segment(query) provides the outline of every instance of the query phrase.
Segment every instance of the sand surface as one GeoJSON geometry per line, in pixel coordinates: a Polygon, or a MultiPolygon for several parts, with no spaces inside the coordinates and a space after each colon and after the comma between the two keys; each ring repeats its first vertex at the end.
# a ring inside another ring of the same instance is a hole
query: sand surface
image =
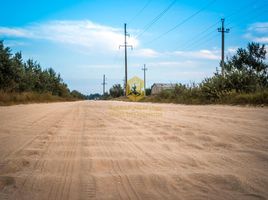
{"type": "Polygon", "coordinates": [[[162,199],[268,199],[268,108],[252,108],[228,106],[192,106],[165,104],[89,101],[79,102],[21,105],[6,107],[0,107],[0,199],[45,200],[59,199],[63,200],[90,199],[162,199]]]}

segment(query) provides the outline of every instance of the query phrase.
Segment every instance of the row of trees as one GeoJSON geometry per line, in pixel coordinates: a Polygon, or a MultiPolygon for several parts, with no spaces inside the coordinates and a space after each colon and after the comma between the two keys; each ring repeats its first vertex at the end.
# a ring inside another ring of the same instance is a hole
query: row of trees
{"type": "Polygon", "coordinates": [[[84,95],[77,91],[70,92],[67,85],[63,81],[60,75],[55,72],[52,68],[44,69],[35,61],[29,58],[25,63],[22,58],[22,53],[18,52],[12,55],[10,47],[5,47],[3,41],[0,41],[0,90],[6,92],[31,92],[46,93],[50,93],[57,96],[64,97],[73,97],[83,99],[84,95]]]}

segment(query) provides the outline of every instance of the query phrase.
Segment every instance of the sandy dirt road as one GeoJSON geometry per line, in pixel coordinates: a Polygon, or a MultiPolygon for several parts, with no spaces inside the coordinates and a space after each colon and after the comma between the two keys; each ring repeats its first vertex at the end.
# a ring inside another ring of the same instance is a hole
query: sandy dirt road
{"type": "Polygon", "coordinates": [[[0,199],[18,199],[27,200],[60,199],[64,200],[73,199],[198,199],[268,199],[268,109],[224,106],[190,106],[166,104],[132,103],[120,102],[84,101],[80,102],[21,105],[6,107],[0,107],[0,199]]]}

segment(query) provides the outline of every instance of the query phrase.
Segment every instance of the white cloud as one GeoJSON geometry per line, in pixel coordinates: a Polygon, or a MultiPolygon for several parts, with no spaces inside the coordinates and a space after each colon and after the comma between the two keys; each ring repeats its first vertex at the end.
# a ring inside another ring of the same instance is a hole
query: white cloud
{"type": "Polygon", "coordinates": [[[220,59],[219,52],[218,50],[201,50],[197,51],[177,51],[172,53],[177,56],[181,56],[189,58],[200,59],[212,60],[216,60],[220,59]]]}
{"type": "Polygon", "coordinates": [[[187,60],[191,59],[192,60],[200,59],[209,60],[216,60],[220,59],[220,51],[216,49],[212,50],[202,49],[204,50],[190,51],[182,51],[164,52],[159,52],[153,49],[139,49],[135,50],[134,48],[133,55],[134,56],[148,58],[154,58],[158,57],[165,58],[169,57],[172,58],[187,58],[187,60]]]}
{"type": "Polygon", "coordinates": [[[86,65],[79,65],[75,67],[78,69],[86,69],[84,70],[91,69],[117,69],[122,67],[120,65],[112,64],[88,64],[86,65]]]}
{"type": "Polygon", "coordinates": [[[177,68],[190,67],[195,67],[197,66],[197,62],[191,61],[192,60],[188,60],[184,61],[166,61],[152,62],[148,63],[148,66],[157,67],[164,67],[162,68],[171,67],[177,68]]]}
{"type": "Polygon", "coordinates": [[[248,31],[260,33],[268,33],[268,22],[256,22],[258,23],[251,24],[249,28],[248,27],[248,31]]]}
{"type": "Polygon", "coordinates": [[[154,50],[152,49],[147,48],[143,49],[140,49],[134,50],[132,55],[136,57],[140,57],[151,58],[157,57],[161,55],[161,53],[154,50]]]}
{"type": "Polygon", "coordinates": [[[4,27],[0,27],[0,35],[4,36],[8,36],[21,37],[27,38],[31,36],[31,34],[26,30],[18,28],[12,28],[4,27]]]}
{"type": "Polygon", "coordinates": [[[258,37],[254,38],[254,41],[261,43],[268,43],[268,36],[266,37],[258,37]]]}
{"type": "Polygon", "coordinates": [[[246,38],[251,40],[255,42],[264,43],[268,44],[268,22],[256,22],[258,23],[251,24],[247,30],[247,33],[243,36],[246,38]]]}
{"type": "MultiPolygon", "coordinates": [[[[84,20],[70,21],[65,20],[61,21],[51,21],[43,23],[36,23],[26,27],[22,28],[16,28],[0,27],[0,35],[18,38],[43,39],[66,44],[78,45],[81,46],[97,50],[117,50],[119,44],[121,44],[124,40],[123,34],[121,29],[119,29],[94,23],[88,20],[84,20]]],[[[134,38],[129,38],[129,44],[132,44],[134,46],[138,46],[138,41],[134,38]]]]}
{"type": "Polygon", "coordinates": [[[22,46],[29,45],[25,42],[13,40],[5,40],[5,45],[9,47],[20,46],[22,46]]]}
{"type": "MultiPolygon", "coordinates": [[[[118,51],[119,44],[123,44],[124,38],[123,32],[121,28],[116,28],[95,23],[89,20],[54,20],[42,23],[36,23],[23,27],[0,27],[0,36],[7,36],[10,38],[19,38],[36,39],[47,40],[67,45],[77,45],[80,47],[75,50],[81,53],[84,52],[90,52],[90,54],[95,51],[100,51],[106,53],[113,51],[118,51]]],[[[160,58],[158,57],[166,58],[170,56],[180,57],[192,59],[197,59],[216,60],[220,59],[218,50],[210,50],[188,51],[163,52],[159,52],[153,49],[147,48],[139,49],[139,41],[131,36],[128,40],[128,44],[133,45],[134,49],[131,56],[142,58],[160,58]]],[[[132,30],[132,32],[136,32],[139,30],[132,30]]]]}
{"type": "Polygon", "coordinates": [[[231,47],[227,49],[227,53],[233,54],[236,53],[236,52],[238,48],[239,47],[231,47]]]}

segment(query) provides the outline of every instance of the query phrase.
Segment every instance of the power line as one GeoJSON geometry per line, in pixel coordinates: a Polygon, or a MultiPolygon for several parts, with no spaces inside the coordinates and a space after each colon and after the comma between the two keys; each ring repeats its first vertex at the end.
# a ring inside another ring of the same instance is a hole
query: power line
{"type": "MultiPolygon", "coordinates": [[[[214,30],[208,33],[209,34],[202,35],[211,29],[212,28],[216,26],[220,21],[218,21],[215,23],[208,27],[204,30],[197,34],[182,45],[182,48],[189,48],[189,46],[186,47],[186,45],[190,44],[190,47],[195,46],[197,46],[193,44],[201,44],[200,41],[203,43],[202,41],[206,38],[213,33],[214,33],[214,30]]],[[[245,12],[248,7],[252,7],[252,2],[253,4],[256,0],[253,1],[243,6],[238,10],[236,10],[227,16],[225,17],[229,19],[232,17],[236,15],[245,12]]],[[[218,35],[214,35],[213,38],[217,36],[218,35]]],[[[252,10],[248,10],[250,11],[251,14],[252,12],[252,10]]],[[[231,24],[230,21],[227,25],[231,24]]],[[[179,47],[177,47],[173,50],[175,50],[179,47]]],[[[255,9],[259,8],[258,6],[257,8],[253,8],[255,9]]],[[[232,28],[231,26],[230,30],[232,28]]],[[[246,13],[248,13],[247,11],[246,13]]]]}
{"type": "MultiPolygon", "coordinates": [[[[185,42],[182,46],[182,48],[186,47],[189,43],[190,45],[197,42],[204,36],[205,36],[204,34],[208,32],[208,31],[214,27],[219,24],[220,21],[217,21],[217,22],[211,25],[204,30],[199,33],[190,39],[185,42]]],[[[210,33],[214,32],[214,30],[210,32],[210,33]]],[[[176,50],[178,47],[175,48],[175,49],[176,50]]]]}
{"type": "Polygon", "coordinates": [[[139,10],[137,14],[133,17],[132,18],[128,23],[129,24],[133,22],[139,15],[143,13],[143,12],[148,6],[151,2],[153,0],[148,0],[144,6],[143,5],[142,9],[139,10]]]}
{"type": "Polygon", "coordinates": [[[184,20],[177,24],[173,27],[167,31],[163,33],[159,36],[148,42],[147,44],[151,43],[161,38],[174,30],[178,28],[184,24],[192,18],[199,14],[200,13],[211,5],[216,2],[216,0],[212,0],[212,1],[202,8],[200,9],[199,10],[188,17],[184,19],[184,20]]]}
{"type": "Polygon", "coordinates": [[[201,38],[196,42],[191,43],[190,45],[185,48],[185,50],[188,50],[193,48],[194,47],[200,46],[200,44],[204,44],[202,43],[209,41],[218,35],[219,34],[215,34],[215,30],[213,28],[213,30],[209,32],[201,38]]]}
{"type": "MultiPolygon", "coordinates": [[[[198,41],[194,41],[189,40],[190,44],[190,46],[187,46],[186,49],[190,49],[191,47],[195,47],[199,46],[204,43],[211,40],[217,36],[217,34],[215,34],[211,37],[209,37],[213,32],[214,34],[214,30],[212,30],[212,31],[205,35],[200,38],[198,35],[193,38],[199,38],[198,41]],[[206,39],[207,38],[209,39],[206,39]]],[[[232,17],[238,14],[244,13],[245,9],[253,5],[251,4],[247,4],[241,8],[242,12],[240,12],[236,11],[227,16],[226,18],[230,19],[230,17],[232,17]]],[[[249,10],[247,13],[251,14],[252,12],[252,10],[249,10]]],[[[259,6],[255,8],[254,9],[254,10],[260,8],[259,6]]],[[[228,25],[233,24],[230,22],[226,24],[228,25]]],[[[256,11],[254,14],[260,15],[260,13],[256,13],[256,11]]],[[[252,19],[252,16],[251,16],[247,19],[252,19]]],[[[236,26],[233,26],[229,28],[231,29],[236,26]]],[[[211,27],[213,27],[216,25],[211,25],[211,27]]],[[[214,24],[216,24],[220,22],[219,20],[218,22],[214,24]]],[[[205,32],[207,32],[207,30],[202,31],[205,32]]],[[[263,12],[262,10],[261,14],[263,12]]],[[[246,14],[242,14],[244,15],[246,14]]],[[[184,46],[186,46],[185,44],[184,46]]]]}
{"type": "Polygon", "coordinates": [[[135,37],[136,39],[140,37],[154,24],[163,16],[164,16],[165,13],[168,12],[169,9],[175,4],[177,0],[173,0],[168,6],[167,8],[166,8],[159,14],[149,23],[144,27],[142,32],[135,37]]]}

